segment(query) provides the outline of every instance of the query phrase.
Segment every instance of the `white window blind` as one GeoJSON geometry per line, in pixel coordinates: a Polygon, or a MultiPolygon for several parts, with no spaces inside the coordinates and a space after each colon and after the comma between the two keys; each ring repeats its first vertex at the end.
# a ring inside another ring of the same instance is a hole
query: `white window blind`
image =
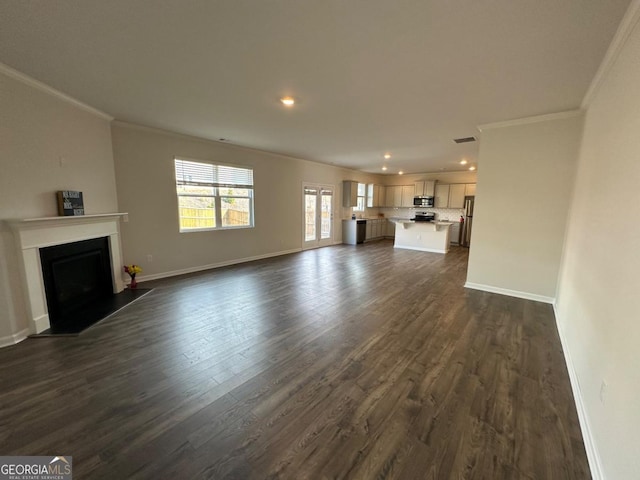
{"type": "Polygon", "coordinates": [[[222,165],[215,165],[189,161],[180,159],[175,159],[176,179],[177,185],[243,188],[253,188],[253,170],[249,169],[222,165]]]}

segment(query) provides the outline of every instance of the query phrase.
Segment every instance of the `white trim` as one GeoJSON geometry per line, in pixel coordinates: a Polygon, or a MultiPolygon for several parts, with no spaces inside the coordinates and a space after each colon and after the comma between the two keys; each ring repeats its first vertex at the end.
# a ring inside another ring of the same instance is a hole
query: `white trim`
{"type": "Polygon", "coordinates": [[[595,444],[593,435],[590,426],[578,379],[570,353],[567,341],[558,319],[559,319],[556,303],[554,301],[553,306],[555,321],[563,352],[568,372],[581,430],[590,469],[593,480],[602,480],[605,478],[602,472],[601,462],[595,444]]]}
{"type": "Polygon", "coordinates": [[[489,292],[513,297],[536,301],[544,303],[552,304],[555,302],[555,298],[531,293],[527,292],[519,291],[488,285],[466,282],[464,287],[467,288],[489,292]]]}
{"type": "Polygon", "coordinates": [[[122,219],[125,223],[128,222],[128,213],[105,213],[101,214],[92,214],[73,216],[40,217],[36,218],[14,219],[4,220],[11,228],[18,229],[46,227],[51,227],[61,225],[70,225],[79,224],[96,223],[112,219],[122,219]]]}
{"type": "Polygon", "coordinates": [[[264,259],[279,256],[302,252],[301,248],[294,249],[254,256],[241,258],[217,263],[165,272],[143,276],[136,276],[138,283],[141,282],[165,278],[192,273],[238,264],[264,259]]]}
{"type": "Polygon", "coordinates": [[[66,102],[78,108],[108,121],[113,121],[115,118],[62,92],[42,82],[14,69],[5,64],[0,62],[0,72],[24,84],[48,94],[66,102]]]}
{"type": "Polygon", "coordinates": [[[10,346],[18,343],[26,339],[29,334],[29,329],[24,329],[10,336],[0,337],[0,348],[10,346]]]}
{"type": "Polygon", "coordinates": [[[613,66],[617,58],[637,23],[640,19],[640,0],[632,0],[625,14],[622,19],[605,55],[581,103],[581,108],[586,109],[591,104],[609,71],[613,66]]]}
{"type": "Polygon", "coordinates": [[[580,109],[576,110],[573,110],[548,114],[528,117],[479,125],[477,127],[480,132],[485,130],[509,127],[556,120],[560,120],[582,115],[584,111],[580,109]]]}
{"type": "Polygon", "coordinates": [[[394,243],[394,248],[403,249],[413,250],[418,251],[434,253],[439,253],[444,254],[448,253],[448,248],[447,250],[437,249],[433,249],[422,247],[415,247],[409,246],[395,245],[394,243]]]}
{"type": "Polygon", "coordinates": [[[37,332],[41,332],[50,328],[50,321],[49,317],[48,312],[39,316],[33,317],[33,321],[35,325],[35,331],[37,332]]]}

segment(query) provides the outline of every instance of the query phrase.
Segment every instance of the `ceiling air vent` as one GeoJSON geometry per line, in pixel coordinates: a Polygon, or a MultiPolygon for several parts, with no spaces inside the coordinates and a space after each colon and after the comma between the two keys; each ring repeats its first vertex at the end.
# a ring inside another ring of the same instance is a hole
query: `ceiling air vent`
{"type": "Polygon", "coordinates": [[[472,136],[470,137],[465,137],[461,138],[453,139],[454,142],[458,144],[464,143],[475,142],[476,140],[476,138],[472,136]]]}

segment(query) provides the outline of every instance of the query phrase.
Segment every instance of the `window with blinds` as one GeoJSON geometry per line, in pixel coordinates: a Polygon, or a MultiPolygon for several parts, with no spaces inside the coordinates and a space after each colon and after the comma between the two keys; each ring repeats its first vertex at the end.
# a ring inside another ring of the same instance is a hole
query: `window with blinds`
{"type": "Polygon", "coordinates": [[[175,166],[176,189],[178,198],[179,220],[179,226],[180,232],[186,232],[219,229],[254,227],[253,202],[253,170],[234,166],[204,163],[175,158],[175,166]]]}

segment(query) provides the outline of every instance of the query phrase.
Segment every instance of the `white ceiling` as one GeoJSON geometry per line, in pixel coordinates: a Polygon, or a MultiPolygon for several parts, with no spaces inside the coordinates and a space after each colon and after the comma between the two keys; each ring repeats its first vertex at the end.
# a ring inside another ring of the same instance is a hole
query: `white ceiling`
{"type": "Polygon", "coordinates": [[[464,156],[473,164],[477,159],[477,143],[456,145],[452,138],[478,135],[476,125],[578,108],[628,5],[630,0],[245,0],[78,0],[33,1],[0,0],[0,61],[119,119],[207,138],[323,162],[381,174],[384,151],[392,152],[388,173],[463,170],[458,162],[464,156]],[[293,109],[284,108],[277,99],[290,94],[300,101],[293,109]]]}

